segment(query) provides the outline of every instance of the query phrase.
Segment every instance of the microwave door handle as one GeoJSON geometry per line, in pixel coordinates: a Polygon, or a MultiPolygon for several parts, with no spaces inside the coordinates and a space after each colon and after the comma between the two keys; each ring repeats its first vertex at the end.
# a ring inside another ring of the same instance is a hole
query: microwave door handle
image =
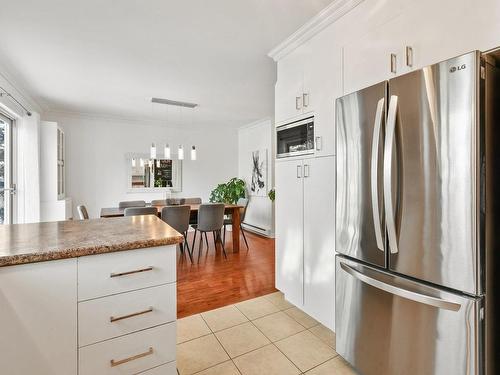
{"type": "Polygon", "coordinates": [[[385,99],[383,98],[378,101],[375,118],[372,142],[371,161],[371,174],[370,178],[371,184],[371,190],[372,210],[375,234],[377,246],[381,251],[384,251],[384,246],[380,218],[378,182],[378,165],[379,143],[382,123],[383,119],[385,99]]]}
{"type": "Polygon", "coordinates": [[[392,195],[392,161],[393,145],[395,137],[395,132],[397,112],[398,97],[393,95],[390,99],[387,120],[386,135],[384,149],[383,179],[384,189],[384,198],[386,221],[387,230],[390,252],[394,254],[398,253],[397,235],[396,232],[394,207],[392,195]]]}

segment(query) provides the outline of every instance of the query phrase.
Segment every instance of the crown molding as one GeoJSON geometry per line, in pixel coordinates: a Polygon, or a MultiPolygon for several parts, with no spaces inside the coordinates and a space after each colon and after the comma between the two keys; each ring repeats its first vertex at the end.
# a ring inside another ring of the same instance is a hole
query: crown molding
{"type": "Polygon", "coordinates": [[[272,119],[270,116],[266,116],[266,117],[260,119],[240,126],[239,128],[238,126],[238,130],[243,130],[252,128],[257,127],[267,122],[269,122],[269,124],[272,124],[272,119]]]}
{"type": "Polygon", "coordinates": [[[309,40],[325,28],[333,23],[364,1],[365,0],[335,0],[328,6],[306,23],[290,36],[268,53],[268,56],[277,62],[301,45],[309,40]]]}

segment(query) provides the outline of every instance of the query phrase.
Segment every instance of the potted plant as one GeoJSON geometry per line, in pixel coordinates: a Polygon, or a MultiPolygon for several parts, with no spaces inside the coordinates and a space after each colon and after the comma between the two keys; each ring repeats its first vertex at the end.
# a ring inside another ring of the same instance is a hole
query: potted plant
{"type": "Polygon", "coordinates": [[[217,202],[229,204],[236,204],[239,198],[245,198],[246,192],[246,186],[245,182],[241,179],[235,177],[229,180],[228,182],[219,184],[216,188],[212,190],[209,198],[210,202],[217,202]]]}
{"type": "Polygon", "coordinates": [[[273,188],[269,190],[268,195],[269,199],[273,202],[275,201],[275,188],[273,188]]]}

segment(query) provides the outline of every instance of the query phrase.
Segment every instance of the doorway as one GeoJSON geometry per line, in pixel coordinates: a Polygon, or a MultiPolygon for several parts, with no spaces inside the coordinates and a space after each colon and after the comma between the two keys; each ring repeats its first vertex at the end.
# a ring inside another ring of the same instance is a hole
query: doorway
{"type": "Polygon", "coordinates": [[[14,163],[13,162],[13,125],[14,123],[12,119],[0,113],[0,224],[9,224],[13,223],[15,189],[16,187],[13,180],[14,163]]]}

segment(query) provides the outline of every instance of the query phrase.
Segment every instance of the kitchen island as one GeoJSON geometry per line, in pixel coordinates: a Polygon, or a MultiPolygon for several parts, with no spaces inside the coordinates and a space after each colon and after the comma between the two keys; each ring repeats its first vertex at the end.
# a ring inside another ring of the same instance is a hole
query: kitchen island
{"type": "Polygon", "coordinates": [[[10,374],[65,375],[136,374],[175,374],[176,312],[176,244],[183,241],[183,236],[155,216],[137,216],[120,218],[10,225],[0,226],[0,333],[0,373],[10,374]]]}

